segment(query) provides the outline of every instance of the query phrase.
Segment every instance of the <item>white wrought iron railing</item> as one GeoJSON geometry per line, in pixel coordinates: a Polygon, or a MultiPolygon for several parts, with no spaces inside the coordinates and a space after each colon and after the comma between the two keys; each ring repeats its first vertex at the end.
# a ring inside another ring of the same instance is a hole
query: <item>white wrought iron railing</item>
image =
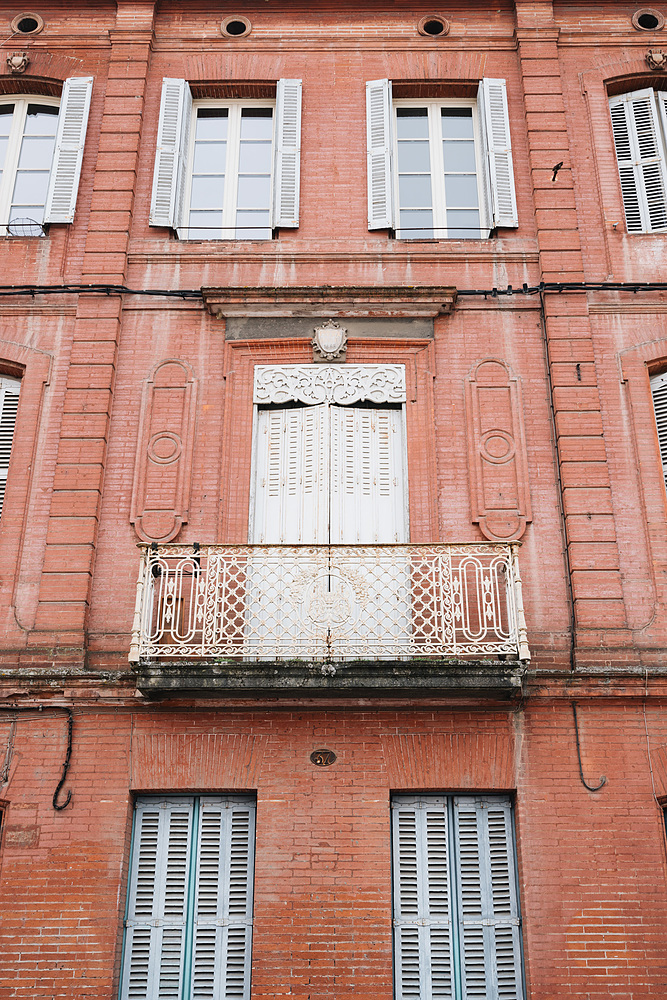
{"type": "Polygon", "coordinates": [[[336,661],[360,659],[469,658],[504,656],[526,661],[529,657],[516,544],[479,543],[466,545],[290,546],[248,545],[182,545],[142,546],[130,661],[188,658],[336,661]]]}

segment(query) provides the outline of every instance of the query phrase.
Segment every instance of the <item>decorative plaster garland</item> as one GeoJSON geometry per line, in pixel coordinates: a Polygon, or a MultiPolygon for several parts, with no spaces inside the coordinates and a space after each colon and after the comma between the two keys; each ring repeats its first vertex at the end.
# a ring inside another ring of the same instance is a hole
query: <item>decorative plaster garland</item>
{"type": "Polygon", "coordinates": [[[261,404],[281,404],[296,400],[311,405],[331,402],[346,405],[361,401],[368,401],[376,403],[402,403],[406,400],[405,377],[405,365],[331,365],[314,364],[310,365],[255,365],[254,393],[253,402],[261,404]]]}

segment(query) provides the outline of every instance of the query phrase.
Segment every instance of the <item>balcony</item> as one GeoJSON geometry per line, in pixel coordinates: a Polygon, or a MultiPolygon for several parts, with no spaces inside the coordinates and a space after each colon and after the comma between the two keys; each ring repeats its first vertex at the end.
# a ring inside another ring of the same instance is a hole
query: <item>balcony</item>
{"type": "Polygon", "coordinates": [[[343,686],[357,675],[359,686],[376,686],[390,675],[401,687],[427,686],[436,675],[467,676],[469,686],[480,671],[488,677],[491,663],[511,688],[529,657],[516,544],[481,543],[465,545],[399,545],[273,546],[267,545],[143,546],[130,657],[146,689],[266,686],[270,676],[275,687],[308,686],[307,677],[343,686]]]}

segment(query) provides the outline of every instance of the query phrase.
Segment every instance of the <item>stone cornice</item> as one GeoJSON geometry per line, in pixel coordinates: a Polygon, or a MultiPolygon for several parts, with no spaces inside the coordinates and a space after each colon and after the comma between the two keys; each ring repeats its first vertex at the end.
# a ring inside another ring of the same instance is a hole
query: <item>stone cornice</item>
{"type": "Polygon", "coordinates": [[[456,288],[449,286],[311,286],[278,287],[257,286],[253,287],[202,287],[202,293],[205,306],[211,314],[220,319],[233,316],[260,317],[283,316],[308,316],[411,317],[434,317],[452,312],[456,299],[456,288]]]}

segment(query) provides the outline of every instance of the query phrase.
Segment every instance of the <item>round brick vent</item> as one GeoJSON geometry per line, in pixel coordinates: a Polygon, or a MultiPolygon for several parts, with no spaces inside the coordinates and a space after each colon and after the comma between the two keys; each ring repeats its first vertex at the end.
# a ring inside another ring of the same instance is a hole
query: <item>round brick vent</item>
{"type": "Polygon", "coordinates": [[[450,29],[450,24],[446,19],[439,15],[429,15],[422,18],[418,24],[418,29],[419,33],[425,36],[436,37],[448,34],[450,29]]]}
{"type": "Polygon", "coordinates": [[[632,17],[632,24],[638,30],[650,31],[659,30],[663,28],[665,21],[664,17],[659,11],[649,8],[643,8],[636,11],[632,17]]]}
{"type": "Polygon", "coordinates": [[[25,12],[14,17],[11,23],[12,32],[17,34],[30,35],[39,33],[44,27],[44,20],[40,15],[29,12],[25,12]]]}
{"type": "Polygon", "coordinates": [[[251,22],[246,17],[240,16],[231,16],[224,19],[221,25],[221,32],[223,36],[231,38],[242,37],[248,35],[252,28],[251,22]]]}

